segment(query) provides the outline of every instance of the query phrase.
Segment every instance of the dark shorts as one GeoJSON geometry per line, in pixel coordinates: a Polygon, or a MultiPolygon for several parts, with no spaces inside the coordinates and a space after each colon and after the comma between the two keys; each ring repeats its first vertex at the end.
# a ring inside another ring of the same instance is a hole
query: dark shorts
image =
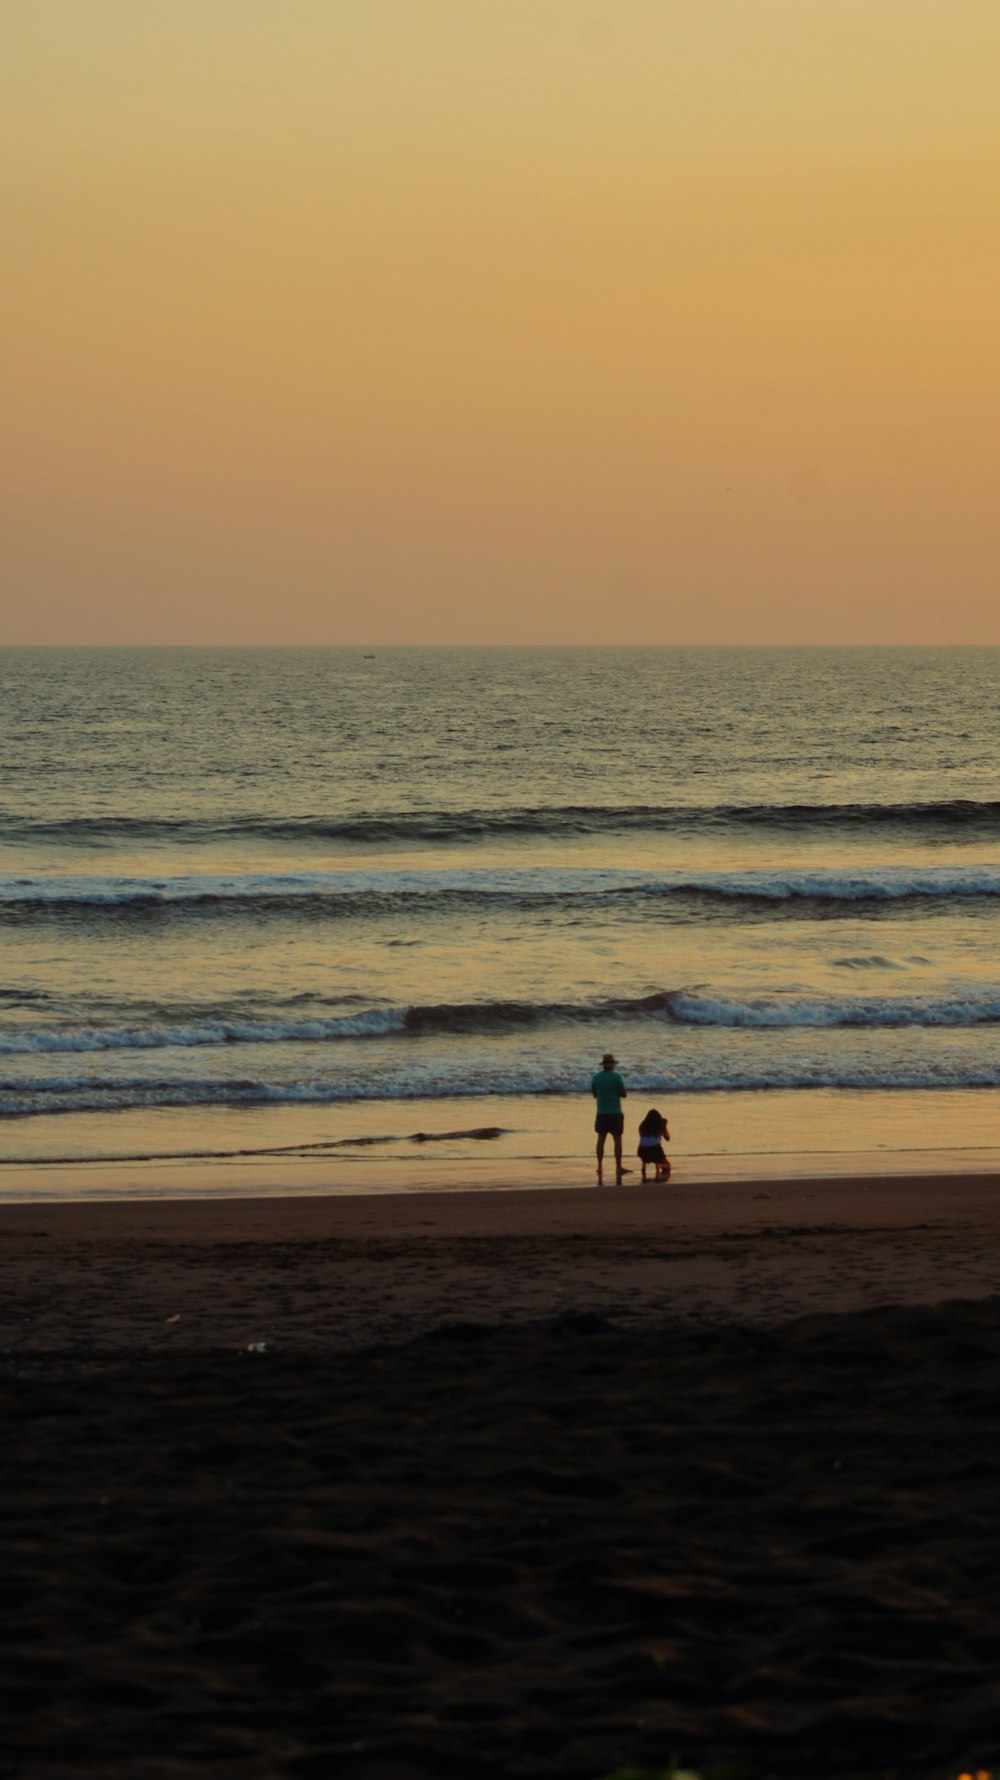
{"type": "Polygon", "coordinates": [[[603,1133],[620,1136],[624,1133],[624,1114],[613,1114],[597,1113],[594,1126],[595,1132],[599,1134],[603,1133]]]}
{"type": "Polygon", "coordinates": [[[639,1145],[637,1153],[641,1161],[661,1165],[665,1164],[667,1159],[661,1142],[654,1146],[639,1145]]]}

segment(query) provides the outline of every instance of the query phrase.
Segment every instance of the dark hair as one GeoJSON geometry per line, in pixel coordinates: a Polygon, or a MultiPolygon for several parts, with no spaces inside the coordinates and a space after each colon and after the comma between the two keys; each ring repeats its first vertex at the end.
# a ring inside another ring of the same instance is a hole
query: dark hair
{"type": "Polygon", "coordinates": [[[656,1108],[649,1110],[640,1124],[640,1131],[653,1120],[657,1121],[658,1125],[667,1123],[663,1116],[656,1108]]]}

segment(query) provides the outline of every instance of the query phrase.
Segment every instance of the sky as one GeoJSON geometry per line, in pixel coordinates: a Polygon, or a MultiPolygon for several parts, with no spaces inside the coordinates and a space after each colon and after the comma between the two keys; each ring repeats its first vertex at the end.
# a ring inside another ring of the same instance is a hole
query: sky
{"type": "Polygon", "coordinates": [[[168,0],[0,0],[0,219],[6,267],[0,286],[0,638],[8,643],[1000,643],[1000,112],[998,0],[168,0]]]}

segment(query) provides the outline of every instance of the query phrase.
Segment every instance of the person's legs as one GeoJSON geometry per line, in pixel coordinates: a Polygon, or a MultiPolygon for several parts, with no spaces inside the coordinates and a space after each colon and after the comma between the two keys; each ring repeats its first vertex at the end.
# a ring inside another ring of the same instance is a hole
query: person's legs
{"type": "Polygon", "coordinates": [[[599,1114],[596,1121],[597,1141],[596,1147],[598,1184],[603,1183],[603,1159],[606,1141],[609,1130],[613,1140],[617,1181],[620,1182],[625,1172],[622,1159],[622,1136],[624,1125],[624,1118],[599,1114]]]}

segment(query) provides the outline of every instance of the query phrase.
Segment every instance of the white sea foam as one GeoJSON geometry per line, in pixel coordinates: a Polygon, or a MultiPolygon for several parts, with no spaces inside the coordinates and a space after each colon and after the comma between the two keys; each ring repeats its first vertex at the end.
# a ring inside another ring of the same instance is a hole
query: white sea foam
{"type": "Polygon", "coordinates": [[[216,1014],[170,1023],[57,1026],[51,1023],[0,1027],[0,1057],[164,1050],[187,1050],[242,1045],[330,1044],[406,1037],[415,1044],[455,1033],[489,1036],[531,1027],[638,1021],[676,1026],[732,1028],[841,1028],[967,1027],[1000,1024],[1000,988],[969,987],[946,994],[849,996],[786,992],[736,996],[693,990],[662,991],[645,996],[560,1003],[498,1002],[378,1007],[343,1015],[290,1020],[234,1018],[216,1014]]]}
{"type": "MultiPolygon", "coordinates": [[[[316,1074],[290,1079],[246,1075],[104,1076],[83,1073],[0,1078],[0,1116],[162,1107],[334,1106],[345,1103],[502,1097],[564,1096],[588,1100],[589,1073],[574,1062],[551,1057],[518,1059],[505,1057],[430,1058],[424,1063],[369,1073],[316,1074]]],[[[919,1056],[887,1052],[883,1047],[817,1052],[751,1053],[715,1051],[672,1056],[668,1067],[638,1067],[628,1075],[632,1097],[817,1089],[865,1091],[1000,1088],[1000,1044],[986,1051],[943,1047],[919,1056]]]]}
{"type": "Polygon", "coordinates": [[[52,905],[92,909],[137,907],[169,909],[189,904],[250,904],[390,898],[401,899],[465,896],[488,902],[503,898],[567,898],[637,893],[653,896],[699,895],[778,902],[806,899],[844,902],[891,901],[906,898],[1000,897],[1000,864],[964,864],[919,868],[909,865],[850,868],[827,867],[722,871],[541,867],[440,870],[317,871],[288,873],[188,874],[165,877],[104,877],[94,874],[0,877],[0,904],[25,907],[52,905]]]}
{"type": "Polygon", "coordinates": [[[671,997],[672,1017],[684,1024],[735,1028],[940,1027],[962,1027],[1000,1023],[1000,990],[972,988],[944,995],[899,996],[895,995],[846,996],[790,993],[737,997],[681,992],[671,997]]]}
{"type": "Polygon", "coordinates": [[[251,1044],[312,1043],[341,1039],[385,1037],[404,1030],[405,1010],[389,1008],[324,1019],[289,1021],[207,1018],[175,1025],[54,1027],[0,1029],[0,1056],[166,1049],[191,1049],[243,1043],[251,1044]]]}

